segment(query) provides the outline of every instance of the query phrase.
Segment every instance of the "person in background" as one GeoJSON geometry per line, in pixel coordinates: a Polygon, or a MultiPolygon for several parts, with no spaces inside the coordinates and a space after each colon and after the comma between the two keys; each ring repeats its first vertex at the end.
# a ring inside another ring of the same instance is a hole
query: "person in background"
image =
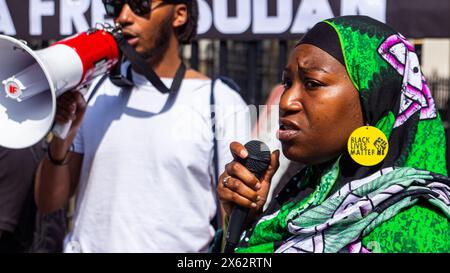
{"type": "Polygon", "coordinates": [[[33,184],[34,176],[40,157],[44,153],[39,151],[39,144],[30,148],[18,150],[13,150],[0,147],[0,252],[25,252],[29,250],[32,242],[36,209],[34,204],[33,193],[33,184]]]}
{"type": "Polygon", "coordinates": [[[66,209],[64,208],[49,214],[44,214],[37,211],[34,199],[34,176],[40,160],[44,157],[46,148],[44,141],[40,142],[27,149],[13,150],[0,147],[0,252],[7,253],[15,252],[50,253],[57,253],[62,251],[64,235],[67,227],[66,209]]]}
{"type": "Polygon", "coordinates": [[[238,93],[222,81],[217,81],[212,88],[211,78],[191,69],[185,70],[179,53],[182,44],[189,44],[196,34],[198,15],[197,1],[186,0],[142,1],[124,1],[104,0],[106,11],[122,29],[126,41],[147,65],[143,68],[136,62],[125,62],[122,68],[134,85],[130,87],[119,88],[109,79],[99,84],[97,91],[88,105],[79,93],[67,92],[58,99],[57,122],[73,121],[67,139],[54,138],[50,143],[48,155],[41,161],[36,177],[36,202],[42,212],[51,212],[66,205],[70,197],[78,192],[72,230],[66,237],[65,252],[207,252],[215,231],[211,224],[217,212],[213,165],[214,151],[217,147],[219,173],[223,171],[225,163],[232,159],[228,149],[230,141],[237,138],[244,142],[248,140],[250,135],[248,108],[238,93]],[[181,85],[164,93],[149,81],[144,73],[152,68],[165,86],[181,85]],[[213,121],[211,117],[211,89],[217,105],[213,121]],[[215,127],[217,145],[213,142],[215,127]]]}

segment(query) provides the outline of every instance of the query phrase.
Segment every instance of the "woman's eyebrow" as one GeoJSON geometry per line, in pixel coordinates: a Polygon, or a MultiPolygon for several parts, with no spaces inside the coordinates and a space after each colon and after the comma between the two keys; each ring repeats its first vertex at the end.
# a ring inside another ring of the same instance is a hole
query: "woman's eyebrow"
{"type": "Polygon", "coordinates": [[[321,67],[315,66],[306,67],[302,67],[299,63],[297,63],[298,71],[310,72],[314,71],[318,72],[317,71],[324,73],[329,73],[328,71],[321,67]]]}

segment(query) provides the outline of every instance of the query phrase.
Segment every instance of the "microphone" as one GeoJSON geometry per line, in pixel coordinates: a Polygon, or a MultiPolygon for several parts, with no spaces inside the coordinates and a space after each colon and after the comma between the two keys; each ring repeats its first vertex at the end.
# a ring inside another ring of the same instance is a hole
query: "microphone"
{"type": "MultiPolygon", "coordinates": [[[[235,160],[240,163],[256,176],[256,178],[261,179],[263,175],[268,168],[270,164],[270,159],[271,155],[270,150],[266,144],[260,141],[253,140],[244,145],[244,146],[248,152],[248,156],[244,159],[240,158],[236,158],[235,160]]],[[[238,244],[240,236],[243,230],[243,226],[248,215],[250,209],[240,206],[236,206],[231,213],[228,230],[226,238],[226,245],[224,251],[226,253],[233,253],[237,244],[238,244]]]]}

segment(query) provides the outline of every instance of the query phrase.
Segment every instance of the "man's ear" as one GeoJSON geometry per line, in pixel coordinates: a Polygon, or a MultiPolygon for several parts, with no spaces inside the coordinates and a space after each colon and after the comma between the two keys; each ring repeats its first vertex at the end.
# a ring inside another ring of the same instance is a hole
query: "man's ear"
{"type": "Polygon", "coordinates": [[[173,27],[176,28],[180,27],[187,23],[188,19],[188,9],[186,4],[177,4],[175,7],[173,25],[173,27]]]}

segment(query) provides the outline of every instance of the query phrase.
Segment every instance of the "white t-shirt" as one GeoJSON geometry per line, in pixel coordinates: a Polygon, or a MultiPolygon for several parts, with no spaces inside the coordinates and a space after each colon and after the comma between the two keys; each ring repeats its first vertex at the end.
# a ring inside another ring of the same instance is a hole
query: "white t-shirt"
{"type": "MultiPolygon", "coordinates": [[[[211,127],[210,100],[211,80],[184,79],[177,96],[159,93],[143,76],[133,73],[133,78],[136,85],[132,90],[122,90],[106,80],[89,104],[84,120],[74,142],[75,152],[84,154],[73,229],[66,239],[65,252],[206,252],[215,230],[209,223],[216,213],[215,190],[211,185],[213,148],[213,135],[211,127]]],[[[216,113],[216,124],[218,139],[220,175],[226,163],[232,160],[228,145],[233,141],[246,142],[250,139],[251,129],[249,111],[239,94],[218,80],[215,87],[216,113]]],[[[162,79],[166,86],[172,85],[172,79],[162,79]]]]}

